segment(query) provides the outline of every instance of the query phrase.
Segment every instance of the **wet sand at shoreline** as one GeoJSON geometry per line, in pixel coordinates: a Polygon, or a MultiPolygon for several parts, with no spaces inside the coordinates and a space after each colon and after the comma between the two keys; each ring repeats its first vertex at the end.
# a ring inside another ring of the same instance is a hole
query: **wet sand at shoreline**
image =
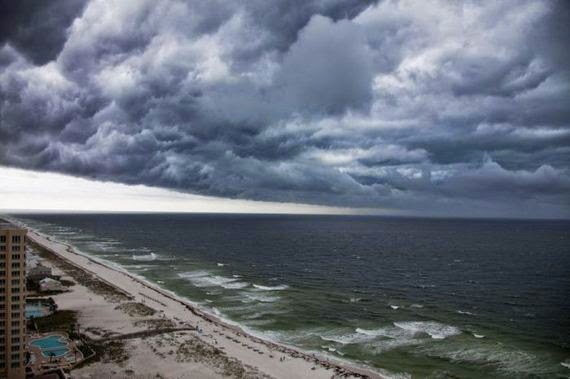
{"type": "MultiPolygon", "coordinates": [[[[186,331],[177,331],[141,338],[127,339],[126,346],[130,356],[120,363],[108,362],[97,362],[72,372],[73,377],[94,377],[100,374],[109,377],[161,377],[175,378],[196,377],[210,378],[227,376],[234,377],[315,378],[347,377],[361,377],[380,378],[380,375],[365,368],[355,367],[321,355],[303,352],[297,349],[253,336],[243,330],[199,309],[188,301],[153,284],[140,279],[123,270],[106,265],[78,252],[72,247],[30,230],[27,237],[59,258],[112,287],[124,296],[121,303],[140,303],[157,312],[153,317],[132,316],[117,308],[117,304],[79,284],[71,287],[72,291],[54,297],[61,309],[70,309],[78,311],[82,330],[103,330],[110,334],[119,335],[145,331],[152,328],[155,321],[148,325],[149,320],[162,320],[175,328],[198,329],[186,331]]],[[[97,338],[96,334],[89,337],[97,338]]]]}

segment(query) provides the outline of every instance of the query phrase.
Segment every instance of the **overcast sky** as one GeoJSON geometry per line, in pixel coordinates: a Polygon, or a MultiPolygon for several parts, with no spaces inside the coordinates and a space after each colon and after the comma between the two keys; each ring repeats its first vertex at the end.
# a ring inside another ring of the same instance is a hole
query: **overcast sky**
{"type": "MultiPolygon", "coordinates": [[[[0,161],[2,181],[19,180],[21,187],[0,185],[1,204],[21,202],[24,189],[35,202],[54,201],[58,194],[45,194],[46,183],[59,182],[68,192],[116,195],[115,203],[137,209],[140,191],[182,204],[197,199],[209,199],[204,209],[243,204],[247,210],[269,204],[291,212],[306,204],[328,207],[305,206],[311,211],[366,208],[395,214],[525,217],[570,217],[570,2],[507,0],[496,1],[230,0],[49,0],[0,1],[0,161]],[[28,172],[36,177],[32,184],[20,180],[28,172]]],[[[66,209],[83,209],[80,203],[58,199],[66,209]]]]}

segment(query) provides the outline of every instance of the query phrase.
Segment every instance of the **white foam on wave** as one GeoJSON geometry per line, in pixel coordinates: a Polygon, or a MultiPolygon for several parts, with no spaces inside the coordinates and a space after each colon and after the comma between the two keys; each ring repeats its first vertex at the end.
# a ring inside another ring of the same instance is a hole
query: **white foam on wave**
{"type": "Polygon", "coordinates": [[[253,284],[253,288],[254,287],[259,290],[266,291],[276,291],[285,290],[289,288],[289,286],[285,284],[274,286],[265,286],[261,285],[253,284]]]}
{"type": "Polygon", "coordinates": [[[128,252],[138,253],[142,252],[144,253],[148,253],[152,252],[152,250],[146,247],[140,247],[138,248],[124,248],[121,250],[128,252]]]}
{"type": "Polygon", "coordinates": [[[80,233],[75,231],[69,230],[65,231],[61,231],[55,232],[59,235],[70,236],[78,235],[80,233]]]}
{"type": "MultiPolygon", "coordinates": [[[[245,327],[244,330],[255,336],[268,340],[275,341],[287,344],[294,344],[301,343],[312,336],[316,336],[325,339],[321,336],[327,336],[340,335],[348,330],[344,328],[333,329],[321,327],[304,329],[289,330],[287,331],[265,330],[263,331],[255,330],[245,327]]],[[[319,350],[304,350],[309,354],[317,354],[321,357],[327,359],[334,360],[334,362],[353,366],[355,362],[344,358],[345,353],[340,351],[340,347],[327,344],[321,345],[319,350]]],[[[381,377],[392,379],[411,379],[410,375],[406,373],[395,373],[385,370],[377,368],[368,368],[374,371],[380,373],[381,377]]]]}
{"type": "Polygon", "coordinates": [[[244,292],[243,294],[245,298],[241,300],[243,301],[241,302],[256,302],[271,303],[280,300],[280,296],[275,296],[267,295],[262,293],[244,292]]]}
{"type": "Polygon", "coordinates": [[[245,298],[241,292],[237,292],[235,296],[224,296],[223,302],[228,305],[220,305],[219,308],[228,314],[234,315],[240,319],[246,319],[271,318],[275,315],[284,314],[288,313],[288,310],[279,308],[279,303],[273,302],[261,302],[255,301],[245,298]]]}
{"type": "Polygon", "coordinates": [[[499,344],[486,344],[482,343],[472,346],[465,346],[459,347],[455,345],[441,344],[424,345],[421,351],[429,356],[447,359],[453,362],[495,366],[500,372],[504,372],[517,377],[538,376],[544,376],[552,373],[552,362],[548,360],[525,351],[515,349],[499,344]]]}
{"type": "Polygon", "coordinates": [[[329,351],[330,352],[336,352],[337,350],[337,349],[331,346],[321,345],[321,348],[329,351]]]}
{"type": "Polygon", "coordinates": [[[120,247],[121,243],[119,241],[111,240],[94,240],[87,243],[87,247],[96,251],[109,252],[114,252],[121,248],[120,247]]]}
{"type": "Polygon", "coordinates": [[[362,342],[364,343],[367,350],[372,353],[379,354],[394,349],[406,346],[418,345],[424,343],[426,339],[416,338],[416,333],[413,331],[402,329],[392,325],[381,328],[371,330],[358,328],[355,330],[359,333],[368,337],[368,339],[362,342]]]}
{"type": "Polygon", "coordinates": [[[178,274],[179,277],[185,279],[190,279],[198,277],[207,276],[211,274],[207,271],[199,270],[200,271],[195,271],[179,273],[178,274]]]}
{"type": "Polygon", "coordinates": [[[249,286],[249,283],[244,282],[240,282],[236,281],[237,282],[233,282],[222,284],[221,285],[222,287],[228,289],[241,289],[245,288],[249,286]]]}
{"type": "Polygon", "coordinates": [[[355,340],[355,335],[342,335],[338,336],[332,335],[326,335],[324,336],[320,336],[321,339],[327,341],[333,342],[341,344],[349,344],[354,342],[355,340]]]}
{"type": "Polygon", "coordinates": [[[138,255],[134,254],[132,255],[132,259],[136,261],[153,261],[157,259],[157,255],[156,254],[151,252],[150,254],[138,255]]]}
{"type": "Polygon", "coordinates": [[[419,345],[423,344],[426,340],[415,338],[407,338],[403,339],[387,339],[375,340],[372,342],[366,344],[367,350],[373,353],[378,354],[391,350],[403,347],[419,345]]]}
{"type": "Polygon", "coordinates": [[[411,346],[423,344],[428,340],[425,336],[422,339],[422,334],[427,334],[433,339],[442,339],[461,332],[457,328],[431,321],[425,322],[414,321],[410,322],[402,322],[375,329],[356,328],[356,332],[357,336],[352,335],[344,336],[344,340],[348,340],[351,343],[362,343],[369,352],[376,353],[381,353],[390,350],[406,346],[411,346]]]}
{"type": "Polygon", "coordinates": [[[352,344],[357,344],[367,342],[377,338],[377,336],[358,332],[352,333],[340,333],[333,331],[327,331],[329,332],[324,332],[318,335],[321,339],[326,341],[338,343],[343,345],[352,344]]]}
{"type": "Polygon", "coordinates": [[[382,328],[372,329],[367,329],[357,328],[356,332],[373,338],[378,337],[384,337],[394,339],[411,339],[415,336],[416,332],[396,327],[397,326],[387,326],[382,328]]]}
{"type": "Polygon", "coordinates": [[[212,275],[210,272],[202,270],[190,272],[180,273],[177,275],[182,278],[190,281],[194,286],[199,287],[221,287],[227,289],[242,289],[248,287],[249,283],[245,282],[241,282],[234,278],[230,278],[218,275],[212,275]]]}
{"type": "Polygon", "coordinates": [[[461,330],[456,327],[432,321],[408,321],[404,322],[394,322],[394,325],[402,329],[416,333],[425,333],[429,335],[432,339],[445,339],[445,338],[460,334],[461,330]]]}

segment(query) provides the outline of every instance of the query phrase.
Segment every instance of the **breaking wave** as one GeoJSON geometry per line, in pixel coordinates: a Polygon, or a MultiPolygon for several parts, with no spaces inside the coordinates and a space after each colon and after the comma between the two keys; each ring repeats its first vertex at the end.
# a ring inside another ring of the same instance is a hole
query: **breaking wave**
{"type": "Polygon", "coordinates": [[[249,283],[240,281],[236,278],[230,278],[218,275],[213,275],[207,271],[200,270],[191,272],[179,273],[178,276],[191,282],[194,286],[199,287],[221,287],[227,289],[242,289],[248,287],[249,283]]]}
{"type": "Polygon", "coordinates": [[[478,345],[449,348],[446,344],[440,345],[423,346],[420,350],[429,356],[447,359],[453,362],[495,366],[499,371],[520,377],[533,376],[541,376],[552,374],[552,369],[551,362],[543,357],[539,357],[531,353],[523,351],[497,344],[484,344],[482,343],[478,345]]]}
{"type": "Polygon", "coordinates": [[[271,303],[280,300],[280,296],[274,296],[268,295],[261,293],[245,292],[243,293],[244,297],[241,302],[256,302],[271,303]]]}
{"type": "Polygon", "coordinates": [[[265,286],[261,285],[253,284],[253,287],[259,290],[268,291],[276,291],[285,290],[289,288],[289,286],[285,284],[274,286],[265,286]]]}
{"type": "Polygon", "coordinates": [[[153,261],[157,259],[157,255],[156,254],[151,252],[152,253],[141,255],[132,254],[132,259],[136,261],[153,261]]]}
{"type": "Polygon", "coordinates": [[[444,339],[461,333],[460,329],[456,327],[439,323],[432,321],[410,321],[406,322],[394,322],[394,325],[404,330],[409,331],[416,333],[424,333],[428,334],[431,338],[436,339],[444,339]]]}

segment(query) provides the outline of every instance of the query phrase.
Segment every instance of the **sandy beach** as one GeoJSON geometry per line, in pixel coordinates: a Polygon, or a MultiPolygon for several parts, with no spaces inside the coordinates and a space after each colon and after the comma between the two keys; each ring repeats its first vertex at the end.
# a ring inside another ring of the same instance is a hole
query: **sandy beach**
{"type": "Polygon", "coordinates": [[[210,378],[229,377],[252,378],[324,378],[357,377],[380,378],[379,374],[364,368],[352,366],[331,358],[303,351],[256,337],[198,308],[190,302],[118,268],[95,260],[48,236],[29,230],[28,239],[50,253],[43,255],[43,263],[57,270],[62,275],[68,275],[61,262],[73,265],[91,280],[102,282],[116,290],[116,296],[97,292],[76,280],[70,291],[53,297],[61,310],[72,310],[77,312],[81,332],[93,339],[113,339],[124,343],[125,356],[111,356],[71,371],[72,377],[77,378],[107,377],[112,378],[132,377],[141,378],[210,378]]]}

